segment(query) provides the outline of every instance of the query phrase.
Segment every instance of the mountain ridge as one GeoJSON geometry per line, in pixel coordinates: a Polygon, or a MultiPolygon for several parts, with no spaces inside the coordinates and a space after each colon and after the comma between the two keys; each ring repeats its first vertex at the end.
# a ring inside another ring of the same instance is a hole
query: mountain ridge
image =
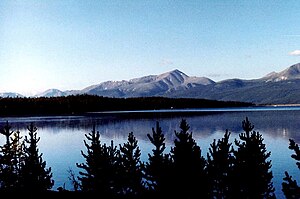
{"type": "Polygon", "coordinates": [[[265,81],[281,81],[285,80],[300,79],[300,63],[297,63],[287,68],[282,71],[277,73],[275,72],[270,73],[266,76],[262,78],[267,80],[265,81]]]}
{"type": "MultiPolygon", "coordinates": [[[[49,89],[33,97],[53,97],[84,94],[98,95],[108,97],[126,97],[148,97],[157,96],[177,98],[181,98],[185,97],[190,98],[199,98],[216,100],[237,101],[248,102],[260,104],[270,104],[279,103],[283,104],[294,103],[300,103],[300,63],[297,63],[279,72],[272,72],[260,78],[247,80],[235,78],[223,80],[216,82],[206,77],[189,76],[180,70],[176,69],[157,75],[151,75],[134,78],[129,80],[111,81],[100,82],[99,84],[91,85],[80,90],[71,90],[63,91],[56,89],[49,89]]],[[[10,92],[10,96],[13,96],[14,94],[10,92]]],[[[22,96],[16,94],[15,96],[22,96]]]]}

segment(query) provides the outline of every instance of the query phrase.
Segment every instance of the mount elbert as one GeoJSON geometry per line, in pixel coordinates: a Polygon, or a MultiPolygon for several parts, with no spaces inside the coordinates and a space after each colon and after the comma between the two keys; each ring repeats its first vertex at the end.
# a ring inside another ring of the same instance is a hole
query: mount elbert
{"type": "MultiPolygon", "coordinates": [[[[122,98],[135,97],[146,97],[157,96],[177,98],[200,98],[227,101],[234,101],[251,102],[257,104],[300,104],[300,63],[297,63],[280,72],[273,72],[261,78],[248,80],[238,79],[229,79],[217,82],[205,77],[189,76],[179,70],[175,70],[158,75],[151,75],[132,79],[128,81],[108,81],[87,87],[81,90],[73,90],[61,91],[57,89],[50,89],[33,97],[41,97],[62,96],[82,94],[89,94],[110,97],[118,97],[122,98]]],[[[8,96],[13,97],[22,95],[14,93],[2,93],[3,97],[8,96]]]]}

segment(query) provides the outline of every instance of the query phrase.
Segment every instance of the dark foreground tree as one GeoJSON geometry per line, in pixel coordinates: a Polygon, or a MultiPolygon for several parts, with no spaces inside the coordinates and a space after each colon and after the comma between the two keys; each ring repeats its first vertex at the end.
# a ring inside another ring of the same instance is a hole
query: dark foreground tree
{"type": "Polygon", "coordinates": [[[223,138],[217,141],[216,142],[215,138],[212,144],[210,144],[209,152],[207,156],[207,161],[208,163],[207,168],[209,179],[209,188],[210,198],[222,199],[231,198],[229,191],[231,188],[231,178],[233,165],[234,161],[233,148],[232,143],[229,143],[230,133],[227,129],[223,138]]]}
{"type": "Polygon", "coordinates": [[[148,160],[145,170],[147,182],[147,186],[150,191],[155,193],[155,195],[165,197],[169,196],[172,191],[173,187],[170,186],[172,181],[172,171],[173,167],[171,159],[169,154],[163,154],[166,148],[165,143],[165,138],[161,128],[158,121],[156,124],[156,128],[152,128],[152,135],[148,134],[147,135],[150,141],[154,145],[154,149],[152,150],[152,154],[148,154],[148,160]]]}
{"type": "MultiPolygon", "coordinates": [[[[298,185],[296,180],[293,180],[292,176],[289,175],[287,171],[285,171],[285,177],[283,178],[284,182],[282,184],[282,190],[284,194],[287,199],[296,199],[300,198],[300,188],[298,185]]],[[[292,139],[290,139],[289,149],[293,150],[295,153],[291,155],[292,158],[296,160],[296,164],[300,170],[300,152],[299,145],[295,143],[296,142],[292,139]]]]}
{"type": "Polygon", "coordinates": [[[118,184],[117,191],[120,196],[124,195],[128,197],[140,198],[143,193],[145,189],[143,185],[143,172],[144,168],[143,164],[140,159],[141,153],[140,149],[138,146],[138,141],[132,132],[129,133],[127,142],[120,146],[120,152],[118,160],[119,162],[117,176],[118,174],[118,184]]]}
{"type": "MultiPolygon", "coordinates": [[[[83,192],[99,192],[103,196],[107,196],[111,195],[114,187],[116,171],[115,167],[116,165],[116,147],[113,146],[113,141],[109,147],[105,144],[101,144],[100,139],[100,132],[95,130],[95,124],[91,133],[84,135],[88,141],[84,140],[84,143],[87,149],[86,155],[82,150],[81,153],[84,158],[85,158],[86,162],[80,164],[76,163],[77,167],[84,170],[79,172],[80,176],[78,178],[80,182],[80,187],[83,192]],[[89,141],[89,143],[86,142],[89,141]]],[[[75,183],[77,187],[79,185],[75,183]]]]}
{"type": "Polygon", "coordinates": [[[266,198],[275,198],[273,185],[272,180],[273,176],[271,170],[271,160],[268,160],[272,152],[267,152],[265,144],[263,142],[264,140],[262,136],[259,132],[253,131],[254,127],[247,118],[242,122],[242,126],[245,133],[241,133],[239,137],[241,141],[235,140],[235,143],[238,149],[234,152],[235,154],[235,161],[234,165],[233,170],[234,177],[232,181],[233,185],[233,191],[232,189],[233,198],[249,198],[253,199],[266,198]]]}
{"type": "Polygon", "coordinates": [[[179,198],[187,198],[185,199],[194,198],[208,198],[208,183],[206,167],[206,162],[205,158],[201,154],[201,149],[196,143],[192,136],[192,132],[189,132],[189,126],[185,119],[182,119],[180,125],[180,132],[175,131],[176,138],[174,142],[175,146],[171,150],[171,155],[173,159],[174,163],[174,169],[173,190],[173,194],[179,198]]]}
{"type": "Polygon", "coordinates": [[[22,154],[22,145],[20,142],[20,132],[18,131],[12,131],[10,126],[8,122],[6,122],[5,126],[1,129],[0,133],[5,136],[6,141],[4,145],[0,147],[0,155],[1,153],[0,160],[0,190],[3,191],[16,191],[19,180],[19,172],[20,158],[22,154]]]}
{"type": "Polygon", "coordinates": [[[46,162],[42,158],[42,152],[40,155],[39,153],[37,145],[41,137],[37,137],[37,126],[36,128],[32,122],[27,128],[29,132],[29,137],[25,136],[24,159],[21,163],[20,168],[20,190],[26,192],[43,192],[51,189],[54,184],[54,182],[52,179],[51,167],[47,169],[46,166],[46,162]]]}

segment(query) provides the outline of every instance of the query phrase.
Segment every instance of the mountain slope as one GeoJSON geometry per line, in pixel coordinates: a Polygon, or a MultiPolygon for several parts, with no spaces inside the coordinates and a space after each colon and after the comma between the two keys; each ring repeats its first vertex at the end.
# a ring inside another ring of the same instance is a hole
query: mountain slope
{"type": "Polygon", "coordinates": [[[289,80],[300,79],[300,63],[297,63],[278,73],[274,72],[273,72],[262,78],[264,80],[268,82],[272,81],[273,82],[289,80]]]}
{"type": "Polygon", "coordinates": [[[205,87],[198,87],[189,89],[189,91],[182,91],[174,92],[170,95],[167,96],[176,98],[184,96],[190,98],[194,98],[215,99],[225,101],[238,101],[249,102],[259,104],[300,104],[300,79],[294,79],[296,80],[273,82],[245,81],[240,82],[228,83],[227,81],[219,83],[205,87]]]}
{"type": "Polygon", "coordinates": [[[137,97],[144,96],[142,97],[153,96],[159,96],[174,90],[178,90],[187,89],[191,87],[195,87],[199,85],[208,85],[216,82],[204,77],[190,77],[178,70],[175,70],[158,75],[152,75],[146,76],[139,78],[135,78],[128,81],[109,81],[105,82],[85,88],[81,91],[82,93],[98,95],[113,97],[137,97]]]}

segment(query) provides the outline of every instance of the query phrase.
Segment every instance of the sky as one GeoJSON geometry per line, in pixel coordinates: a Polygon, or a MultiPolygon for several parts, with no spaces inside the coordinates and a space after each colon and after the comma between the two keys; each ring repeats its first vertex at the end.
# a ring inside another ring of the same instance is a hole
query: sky
{"type": "Polygon", "coordinates": [[[300,1],[259,0],[180,0],[80,0],[0,0],[0,92],[17,92],[24,95],[32,95],[53,88],[63,90],[75,90],[106,81],[127,80],[148,75],[156,75],[176,69],[181,71],[190,76],[207,77],[215,81],[233,78],[248,79],[253,79],[262,77],[273,71],[278,72],[300,61],[300,1]]]}

